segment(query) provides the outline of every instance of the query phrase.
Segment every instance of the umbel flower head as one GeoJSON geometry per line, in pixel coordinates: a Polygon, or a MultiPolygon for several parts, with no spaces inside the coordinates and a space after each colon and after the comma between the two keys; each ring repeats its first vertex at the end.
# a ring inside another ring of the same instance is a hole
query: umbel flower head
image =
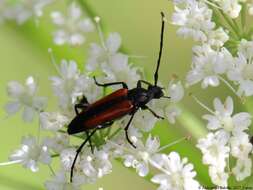
{"type": "Polygon", "coordinates": [[[8,83],[7,87],[7,91],[8,95],[11,99],[11,101],[6,104],[5,108],[6,112],[10,115],[12,115],[19,111],[19,110],[23,108],[23,112],[22,116],[24,120],[24,121],[28,122],[32,121],[35,115],[35,113],[38,113],[42,111],[46,106],[47,99],[44,97],[39,97],[35,96],[37,91],[37,85],[35,82],[34,78],[30,76],[26,80],[25,86],[16,81],[12,81],[8,83]]]}
{"type": "Polygon", "coordinates": [[[175,152],[171,152],[168,156],[163,154],[155,158],[158,160],[157,165],[156,167],[159,168],[164,171],[164,173],[155,175],[151,180],[151,181],[160,185],[161,186],[157,189],[160,190],[194,190],[199,188],[200,186],[198,182],[194,179],[192,179],[196,176],[196,172],[193,169],[193,165],[189,163],[187,164],[188,161],[186,157],[181,160],[180,156],[175,152]]]}
{"type": "Polygon", "coordinates": [[[0,2],[0,8],[2,3],[5,7],[5,9],[0,12],[3,12],[3,17],[8,20],[15,20],[19,25],[24,24],[27,20],[33,16],[34,16],[37,18],[42,16],[44,7],[47,6],[53,2],[55,0],[28,0],[16,1],[12,2],[7,0],[0,0],[3,2],[0,2]]]}
{"type": "Polygon", "coordinates": [[[47,146],[42,144],[38,144],[38,143],[35,137],[31,136],[27,136],[29,137],[23,137],[22,141],[22,145],[21,148],[15,151],[14,152],[14,153],[10,155],[10,161],[17,161],[21,163],[24,167],[29,169],[34,172],[36,172],[39,170],[38,166],[38,162],[49,165],[51,161],[51,157],[49,153],[49,150],[47,146]]]}
{"type": "Polygon", "coordinates": [[[82,44],[86,41],[85,34],[93,31],[94,30],[94,26],[90,18],[83,18],[82,12],[79,6],[74,2],[72,2],[69,6],[67,11],[67,15],[65,15],[59,11],[55,11],[51,13],[52,20],[58,29],[53,33],[54,37],[54,43],[58,45],[68,44],[72,46],[77,46],[82,44]]]}
{"type": "Polygon", "coordinates": [[[248,130],[251,123],[251,115],[245,112],[234,114],[236,115],[232,116],[234,107],[233,101],[231,97],[227,97],[225,102],[223,105],[218,98],[214,99],[215,112],[213,112],[213,115],[207,114],[202,117],[208,121],[207,128],[211,131],[216,131],[215,133],[211,132],[204,138],[199,139],[197,146],[203,154],[203,163],[209,165],[209,174],[214,184],[222,186],[227,186],[228,174],[231,171],[226,171],[226,166],[230,168],[230,163],[226,161],[228,160],[230,155],[237,159],[236,164],[232,171],[238,181],[244,180],[247,177],[251,175],[251,170],[252,164],[249,158],[249,156],[252,150],[252,145],[250,142],[248,134],[245,132],[248,130]]]}

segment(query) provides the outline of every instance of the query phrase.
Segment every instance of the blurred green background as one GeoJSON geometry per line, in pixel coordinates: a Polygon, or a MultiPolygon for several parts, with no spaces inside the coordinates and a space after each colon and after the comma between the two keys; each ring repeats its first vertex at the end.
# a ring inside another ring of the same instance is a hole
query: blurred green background
{"type": "MultiPolygon", "coordinates": [[[[49,76],[56,75],[54,68],[50,61],[48,53],[48,48],[53,48],[57,61],[59,61],[63,58],[76,60],[82,69],[87,52],[87,48],[90,41],[98,40],[97,34],[88,35],[88,42],[81,47],[74,49],[67,46],[59,47],[53,45],[52,38],[53,26],[50,19],[49,14],[52,10],[65,10],[67,1],[58,1],[54,5],[50,6],[45,9],[45,14],[39,22],[37,26],[33,19],[22,26],[17,26],[13,23],[8,23],[0,26],[0,60],[1,64],[0,85],[1,90],[0,102],[1,108],[6,103],[8,99],[5,88],[8,81],[13,80],[24,81],[29,74],[33,76],[39,81],[39,94],[45,96],[49,97],[49,105],[48,110],[52,110],[56,109],[56,99],[53,97],[49,80],[49,76]]],[[[101,17],[105,34],[109,32],[118,32],[122,35],[124,50],[131,55],[137,55],[146,56],[146,58],[140,59],[133,59],[132,61],[136,66],[143,67],[148,78],[152,77],[158,53],[160,29],[160,11],[164,11],[169,22],[172,10],[171,2],[164,0],[149,1],[139,0],[108,0],[104,1],[94,0],[87,0],[86,3],[92,11],[101,17]]],[[[205,111],[196,104],[187,94],[182,105],[184,113],[180,120],[174,125],[170,125],[166,122],[159,122],[153,133],[160,136],[163,145],[183,137],[189,134],[193,134],[193,139],[189,142],[183,142],[167,149],[165,152],[178,151],[181,156],[187,156],[194,165],[198,173],[197,179],[203,184],[207,185],[211,184],[207,174],[207,168],[201,164],[201,153],[195,148],[196,138],[205,135],[205,128],[201,119],[198,119],[205,111]]],[[[166,25],[165,42],[165,46],[160,73],[160,79],[166,86],[171,78],[172,74],[177,74],[180,79],[184,79],[185,74],[190,67],[192,41],[183,39],[176,36],[176,28],[168,22],[166,25]]],[[[47,167],[42,167],[38,173],[33,173],[24,169],[19,165],[12,165],[10,166],[0,167],[0,190],[40,190],[44,189],[44,181],[50,178],[50,172],[47,167]]],[[[37,131],[38,121],[30,124],[24,124],[21,119],[20,115],[8,118],[2,108],[0,112],[1,116],[0,145],[0,162],[4,162],[8,160],[8,155],[20,145],[21,137],[28,134],[36,134],[37,131]]],[[[118,189],[125,190],[131,189],[136,190],[149,190],[156,189],[156,186],[152,184],[145,179],[138,177],[136,173],[132,170],[124,168],[121,163],[115,161],[113,167],[113,171],[111,175],[106,176],[93,185],[89,185],[86,189],[94,190],[101,186],[106,190],[114,190],[118,189]]],[[[202,91],[197,87],[193,87],[190,91],[192,92],[208,105],[212,107],[212,102],[213,98],[218,96],[223,98],[227,96],[230,91],[226,87],[210,88],[206,91],[202,91]]],[[[242,109],[238,103],[236,110],[242,109]]],[[[57,168],[57,160],[55,160],[55,168],[57,168]]]]}

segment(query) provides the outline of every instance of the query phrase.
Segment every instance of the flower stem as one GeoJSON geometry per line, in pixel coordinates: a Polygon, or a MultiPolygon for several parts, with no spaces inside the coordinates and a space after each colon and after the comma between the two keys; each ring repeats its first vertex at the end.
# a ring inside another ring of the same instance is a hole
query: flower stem
{"type": "Polygon", "coordinates": [[[20,163],[23,161],[21,160],[14,160],[16,161],[12,161],[1,163],[0,162],[0,166],[4,166],[11,165],[15,164],[20,163]]]}
{"type": "Polygon", "coordinates": [[[159,149],[158,148],[158,152],[160,152],[168,148],[169,147],[170,147],[183,141],[189,139],[189,136],[188,136],[181,138],[175,141],[164,146],[159,149]]]}
{"type": "Polygon", "coordinates": [[[121,127],[119,128],[111,134],[108,138],[110,140],[111,139],[116,135],[123,129],[121,127]]]}
{"type": "Polygon", "coordinates": [[[55,173],[52,167],[50,166],[52,165],[48,165],[49,168],[52,174],[55,176],[55,173]]]}
{"type": "Polygon", "coordinates": [[[234,24],[230,19],[223,11],[219,10],[220,13],[223,17],[227,23],[235,33],[237,36],[238,40],[240,40],[240,35],[239,31],[238,31],[236,26],[234,26],[234,24]]]}

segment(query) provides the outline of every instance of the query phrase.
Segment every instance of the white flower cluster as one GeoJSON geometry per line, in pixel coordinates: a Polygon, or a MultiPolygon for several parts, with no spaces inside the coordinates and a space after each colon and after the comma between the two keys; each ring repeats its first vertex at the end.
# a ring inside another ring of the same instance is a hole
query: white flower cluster
{"type": "Polygon", "coordinates": [[[9,20],[13,20],[17,22],[20,25],[24,23],[30,18],[33,16],[38,18],[42,16],[44,7],[54,2],[54,0],[31,0],[13,1],[15,2],[8,0],[0,0],[0,21],[9,20]]]}
{"type": "Polygon", "coordinates": [[[252,145],[250,142],[248,134],[245,132],[248,130],[251,123],[251,116],[248,112],[243,112],[233,115],[233,101],[231,97],[227,97],[224,105],[218,98],[214,99],[214,105],[215,111],[212,112],[212,114],[207,114],[202,117],[208,121],[207,128],[211,131],[206,137],[199,140],[197,147],[202,151],[203,155],[203,163],[209,165],[209,174],[211,177],[214,184],[221,186],[227,186],[228,177],[232,171],[238,181],[244,180],[247,177],[251,175],[252,162],[250,158],[250,154],[252,151],[252,145]],[[229,160],[231,160],[230,155],[237,159],[235,167],[230,171],[230,165],[229,160]]]}
{"type": "Polygon", "coordinates": [[[94,31],[94,26],[90,18],[82,18],[82,12],[79,6],[74,2],[69,5],[67,15],[65,16],[60,12],[59,11],[55,11],[51,13],[51,15],[53,22],[59,29],[53,34],[54,36],[54,40],[55,44],[60,45],[62,45],[66,43],[71,45],[73,46],[77,46],[82,44],[86,41],[84,35],[85,33],[94,31]]]}
{"type": "Polygon", "coordinates": [[[152,182],[160,185],[158,190],[166,190],[171,189],[175,190],[180,189],[188,190],[197,189],[201,186],[195,178],[196,173],[193,169],[193,165],[188,162],[187,158],[181,159],[178,153],[172,151],[169,155],[158,153],[168,146],[160,147],[159,138],[155,137],[154,139],[150,134],[147,139],[145,144],[139,140],[136,141],[136,149],[129,145],[125,145],[119,140],[114,142],[110,141],[108,145],[113,149],[114,155],[115,157],[119,157],[124,159],[124,166],[129,167],[135,168],[140,177],[144,177],[148,175],[150,171],[150,167],[154,168],[159,172],[152,177],[151,180],[152,182]]]}
{"type": "MultiPolygon", "coordinates": [[[[253,41],[248,40],[241,38],[237,47],[235,48],[238,50],[236,55],[232,55],[229,50],[224,44],[234,39],[229,34],[233,33],[224,29],[224,27],[218,25],[212,21],[214,16],[213,11],[207,4],[201,1],[194,1],[175,1],[175,12],[172,17],[172,23],[181,27],[178,30],[178,34],[187,37],[191,37],[202,43],[193,48],[194,57],[192,63],[192,69],[187,75],[186,79],[188,86],[201,82],[202,89],[211,86],[215,87],[219,86],[221,80],[227,84],[230,88],[234,90],[232,86],[224,79],[223,75],[227,76],[228,80],[239,86],[237,93],[238,96],[253,96],[253,90],[252,75],[253,77],[252,55],[253,41]]],[[[220,5],[225,14],[231,14],[231,17],[237,17],[240,12],[241,6],[237,0],[217,1],[215,2],[220,5]]]]}
{"type": "MultiPolygon", "coordinates": [[[[206,89],[208,86],[217,87],[223,82],[235,94],[242,100],[246,97],[253,97],[253,62],[252,58],[253,52],[253,44],[252,31],[248,31],[244,29],[246,22],[247,13],[252,15],[252,1],[242,0],[216,0],[212,1],[182,0],[174,0],[175,11],[172,16],[172,23],[179,26],[177,33],[184,37],[191,37],[200,44],[193,46],[193,57],[191,69],[186,76],[186,83],[188,87],[201,82],[202,89],[206,89]],[[240,16],[241,18],[240,26],[235,19],[240,16]],[[238,91],[234,88],[238,85],[238,91]]],[[[233,115],[234,105],[232,98],[228,97],[223,105],[218,97],[214,99],[214,105],[215,111],[213,111],[193,96],[194,100],[211,113],[203,116],[204,119],[208,121],[207,128],[210,131],[206,137],[199,139],[197,146],[201,151],[203,155],[203,163],[209,165],[209,174],[213,183],[218,186],[229,187],[228,180],[230,175],[234,175],[237,181],[243,180],[251,175],[252,161],[250,157],[252,150],[252,145],[250,141],[249,131],[251,123],[252,115],[247,112],[241,112],[233,115]],[[231,169],[233,162],[236,162],[231,169]]]]}
{"type": "Polygon", "coordinates": [[[8,83],[7,88],[7,90],[8,96],[12,99],[6,104],[5,109],[8,114],[8,115],[12,115],[16,113],[22,108],[24,109],[22,116],[24,121],[28,122],[32,121],[35,115],[35,113],[38,113],[42,111],[46,107],[47,99],[44,97],[36,97],[35,95],[37,91],[37,85],[33,77],[29,76],[26,80],[25,86],[16,81],[12,81],[8,83]]]}

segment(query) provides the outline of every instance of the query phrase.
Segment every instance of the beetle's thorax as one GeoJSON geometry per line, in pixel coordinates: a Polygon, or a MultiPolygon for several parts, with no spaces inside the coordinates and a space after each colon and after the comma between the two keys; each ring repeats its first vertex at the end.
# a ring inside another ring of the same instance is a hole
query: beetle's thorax
{"type": "Polygon", "coordinates": [[[163,96],[162,88],[161,88],[157,86],[149,86],[148,89],[140,88],[136,88],[129,90],[128,97],[132,102],[133,102],[134,106],[142,108],[143,107],[149,102],[153,99],[158,99],[163,96]]]}

